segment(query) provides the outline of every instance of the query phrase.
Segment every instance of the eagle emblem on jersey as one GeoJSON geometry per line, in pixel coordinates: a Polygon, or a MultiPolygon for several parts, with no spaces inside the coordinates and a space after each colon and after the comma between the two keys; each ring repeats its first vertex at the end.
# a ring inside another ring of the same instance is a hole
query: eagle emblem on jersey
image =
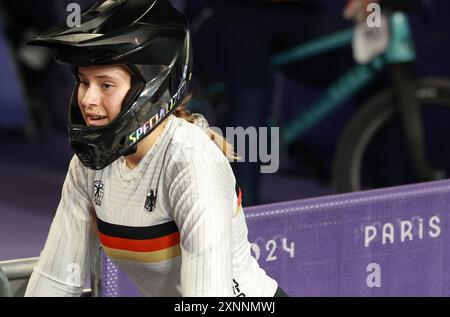
{"type": "Polygon", "coordinates": [[[98,180],[94,182],[94,202],[97,206],[101,206],[103,198],[104,192],[104,185],[102,181],[98,180]]]}
{"type": "Polygon", "coordinates": [[[151,212],[154,210],[156,203],[157,190],[155,190],[151,189],[147,195],[144,207],[145,211],[150,212],[151,212]]]}

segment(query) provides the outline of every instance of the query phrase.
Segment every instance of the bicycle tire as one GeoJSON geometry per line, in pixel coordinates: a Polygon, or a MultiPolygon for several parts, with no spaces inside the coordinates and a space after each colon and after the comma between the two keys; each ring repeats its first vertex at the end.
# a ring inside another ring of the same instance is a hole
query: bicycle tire
{"type": "MultiPolygon", "coordinates": [[[[369,145],[375,137],[389,122],[393,120],[397,112],[393,99],[393,92],[391,88],[387,88],[374,96],[359,109],[344,129],[337,144],[333,166],[333,182],[337,192],[350,192],[373,188],[373,187],[365,188],[362,178],[363,160],[369,145]]],[[[422,112],[427,105],[450,107],[450,80],[437,78],[418,79],[415,90],[415,94],[418,100],[422,112]]],[[[374,187],[375,188],[392,186],[390,184],[374,187]]],[[[403,183],[393,184],[396,185],[402,185],[403,183]]]]}

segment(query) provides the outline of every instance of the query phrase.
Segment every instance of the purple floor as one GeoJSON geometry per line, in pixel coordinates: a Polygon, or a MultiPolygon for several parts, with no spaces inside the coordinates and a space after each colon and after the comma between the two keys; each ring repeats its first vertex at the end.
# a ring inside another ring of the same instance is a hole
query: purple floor
{"type": "MultiPolygon", "coordinates": [[[[0,149],[0,174],[4,181],[0,191],[0,261],[11,259],[38,256],[43,246],[55,211],[60,197],[61,190],[71,153],[66,137],[50,137],[33,144],[27,144],[5,140],[0,136],[3,145],[0,149]]],[[[261,195],[265,203],[285,201],[334,193],[331,189],[319,184],[312,180],[307,180],[291,177],[283,177],[276,174],[263,174],[261,186],[261,195]]]]}
{"type": "Polygon", "coordinates": [[[2,145],[0,149],[0,175],[4,181],[0,188],[0,260],[38,256],[43,246],[55,211],[58,203],[67,166],[71,156],[66,137],[49,137],[33,143],[25,143],[13,137],[8,137],[3,134],[0,138],[2,145]]]}
{"type": "Polygon", "coordinates": [[[18,258],[22,258],[39,256],[40,251],[44,245],[47,233],[52,219],[51,215],[45,215],[36,213],[16,207],[0,204],[0,210],[2,218],[0,233],[0,261],[18,258]]]}

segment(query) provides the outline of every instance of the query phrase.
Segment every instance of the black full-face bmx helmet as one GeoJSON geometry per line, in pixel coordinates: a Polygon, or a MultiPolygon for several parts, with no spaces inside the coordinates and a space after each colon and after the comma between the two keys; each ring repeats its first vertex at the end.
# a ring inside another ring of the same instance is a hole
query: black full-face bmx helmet
{"type": "Polygon", "coordinates": [[[174,111],[186,94],[191,76],[192,64],[192,55],[188,20],[166,0],[103,0],[82,12],[79,26],[69,27],[66,22],[57,25],[32,40],[28,44],[50,47],[57,62],[70,67],[75,74],[76,82],[69,104],[69,130],[70,144],[75,153],[86,167],[96,170],[103,169],[121,156],[135,153],[138,142],[151,132],[174,111]],[[80,83],[76,68],[80,66],[112,65],[125,64],[131,73],[131,88],[124,99],[119,115],[109,124],[102,126],[87,126],[78,105],[77,94],[80,83]]]}

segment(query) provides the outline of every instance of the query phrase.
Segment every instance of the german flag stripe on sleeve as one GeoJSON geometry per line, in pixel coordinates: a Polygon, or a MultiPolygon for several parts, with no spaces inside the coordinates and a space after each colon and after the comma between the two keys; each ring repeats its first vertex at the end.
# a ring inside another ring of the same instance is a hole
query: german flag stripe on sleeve
{"type": "Polygon", "coordinates": [[[242,192],[240,188],[236,182],[236,184],[235,188],[237,199],[237,205],[234,212],[234,217],[238,215],[239,215],[239,213],[243,211],[242,204],[242,192]]]}
{"type": "Polygon", "coordinates": [[[237,204],[239,207],[242,203],[242,192],[240,188],[236,182],[236,184],[235,189],[237,197],[237,204]]]}

